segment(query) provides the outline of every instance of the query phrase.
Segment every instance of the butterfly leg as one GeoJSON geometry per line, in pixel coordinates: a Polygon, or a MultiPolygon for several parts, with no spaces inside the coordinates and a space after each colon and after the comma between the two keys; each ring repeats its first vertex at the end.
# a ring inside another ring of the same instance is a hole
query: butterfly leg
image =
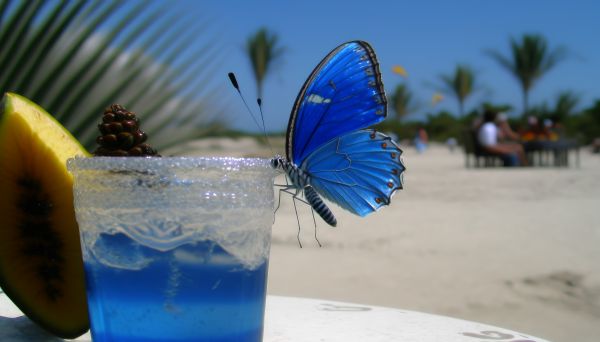
{"type": "Polygon", "coordinates": [[[293,195],[293,193],[290,193],[287,188],[286,190],[285,188],[283,189],[279,189],[278,194],[278,204],[275,209],[274,214],[277,212],[280,207],[281,201],[281,194],[282,192],[289,193],[293,195]]]}
{"type": "Polygon", "coordinates": [[[278,190],[278,204],[275,209],[273,215],[273,225],[275,222],[276,218],[276,214],[281,204],[281,194],[282,192],[287,193],[293,196],[295,194],[292,192],[288,190],[291,188],[283,188],[278,190]]]}
{"type": "MultiPolygon", "coordinates": [[[[299,197],[298,196],[298,190],[296,190],[296,193],[290,190],[295,188],[292,186],[288,186],[278,190],[278,204],[275,209],[274,212],[274,216],[273,223],[275,223],[275,215],[279,208],[280,208],[281,202],[281,192],[286,193],[292,196],[293,200],[298,200],[305,204],[310,205],[309,203],[299,197]]],[[[295,203],[294,201],[294,205],[295,207],[295,203]]]]}
{"type": "Polygon", "coordinates": [[[280,207],[281,203],[281,193],[283,192],[291,195],[297,220],[298,228],[297,238],[300,248],[303,247],[300,239],[301,225],[300,227],[299,217],[297,209],[296,200],[297,200],[307,205],[311,206],[311,211],[313,216],[313,220],[315,229],[315,239],[320,247],[323,247],[317,237],[316,226],[316,220],[314,215],[314,211],[310,203],[300,197],[301,189],[299,189],[294,186],[289,184],[287,177],[285,176],[286,184],[275,184],[273,185],[281,188],[278,191],[278,203],[275,209],[273,223],[275,223],[276,213],[280,207]]]}
{"type": "MultiPolygon", "coordinates": [[[[281,193],[282,192],[283,192],[290,195],[297,200],[305,204],[310,206],[310,203],[303,199],[297,195],[297,192],[291,191],[290,190],[295,188],[291,186],[289,188],[281,189],[279,189],[279,197],[281,193]]],[[[278,202],[280,205],[280,198],[278,202]]],[[[276,207],[279,208],[279,205],[276,207]]]]}
{"type": "Polygon", "coordinates": [[[314,212],[314,210],[311,206],[311,211],[313,219],[314,225],[314,237],[320,248],[322,245],[319,240],[317,236],[317,229],[316,220],[314,212]]]}
{"type": "Polygon", "coordinates": [[[284,177],[286,184],[274,184],[274,186],[283,188],[279,190],[278,195],[278,204],[274,212],[274,217],[273,224],[275,221],[275,215],[279,208],[281,203],[281,193],[282,191],[293,195],[293,194],[289,192],[289,189],[294,188],[289,184],[288,180],[288,176],[286,174],[284,177]]]}
{"type": "Polygon", "coordinates": [[[301,248],[302,248],[302,244],[300,238],[300,229],[301,231],[300,225],[299,218],[297,210],[296,202],[295,201],[298,197],[299,191],[301,190],[297,189],[296,188],[296,192],[292,197],[294,208],[297,220],[298,227],[297,238],[298,243],[300,247],[301,248]]]}
{"type": "Polygon", "coordinates": [[[281,202],[281,194],[282,192],[286,193],[290,195],[294,198],[300,201],[305,204],[310,205],[307,201],[304,200],[299,197],[297,197],[295,192],[290,191],[290,189],[293,189],[293,187],[288,187],[290,188],[286,188],[280,189],[278,191],[278,205],[276,206],[275,213],[277,212],[280,206],[281,202]]]}
{"type": "Polygon", "coordinates": [[[313,218],[314,228],[314,237],[319,247],[323,247],[319,240],[317,236],[317,230],[316,219],[314,214],[314,210],[309,202],[308,202],[300,197],[300,189],[296,189],[296,193],[292,195],[293,203],[294,203],[294,207],[297,219],[298,227],[297,239],[300,246],[302,248],[300,237],[301,225],[300,227],[299,216],[297,210],[296,203],[295,201],[297,200],[309,206],[311,206],[311,213],[313,218]]]}
{"type": "Polygon", "coordinates": [[[279,189],[278,194],[278,204],[275,210],[273,216],[274,214],[273,221],[273,225],[275,222],[276,216],[275,216],[280,206],[281,202],[281,193],[282,191],[290,194],[289,189],[293,188],[289,185],[288,179],[286,174],[286,176],[284,176],[286,183],[285,185],[281,184],[274,184],[274,186],[280,187],[283,189],[279,189]]]}

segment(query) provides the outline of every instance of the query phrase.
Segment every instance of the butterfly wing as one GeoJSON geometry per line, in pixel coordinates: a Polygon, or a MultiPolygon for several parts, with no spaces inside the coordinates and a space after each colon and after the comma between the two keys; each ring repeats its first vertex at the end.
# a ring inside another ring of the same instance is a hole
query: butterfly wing
{"type": "Polygon", "coordinates": [[[326,56],[314,70],[303,86],[294,104],[288,125],[286,140],[286,147],[287,159],[297,165],[301,164],[304,159],[320,146],[338,136],[370,126],[384,119],[387,113],[387,104],[378,64],[373,50],[368,43],[360,41],[354,41],[340,45],[326,56]]]}
{"type": "Polygon", "coordinates": [[[370,130],[359,130],[331,140],[310,154],[301,165],[302,169],[309,173],[311,185],[326,198],[357,215],[364,216],[379,209],[381,206],[389,204],[391,197],[397,189],[402,189],[403,184],[402,178],[405,167],[401,159],[402,151],[397,144],[384,134],[370,130]]]}

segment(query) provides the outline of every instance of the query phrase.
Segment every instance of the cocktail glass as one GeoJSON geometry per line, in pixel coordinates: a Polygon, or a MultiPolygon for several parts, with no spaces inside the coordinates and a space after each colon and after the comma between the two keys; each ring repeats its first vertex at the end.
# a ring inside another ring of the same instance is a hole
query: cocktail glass
{"type": "Polygon", "coordinates": [[[273,211],[273,181],[275,174],[268,160],[236,158],[137,158],[96,157],[69,159],[67,168],[74,176],[74,196],[76,216],[79,225],[84,262],[92,339],[97,341],[260,341],[262,337],[268,262],[273,211]]]}

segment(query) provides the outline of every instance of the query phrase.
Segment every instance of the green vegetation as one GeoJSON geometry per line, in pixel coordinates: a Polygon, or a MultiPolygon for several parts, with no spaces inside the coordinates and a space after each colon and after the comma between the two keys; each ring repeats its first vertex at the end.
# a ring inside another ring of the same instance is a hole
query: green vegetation
{"type": "Polygon", "coordinates": [[[376,126],[377,130],[397,135],[398,139],[403,145],[409,143],[414,137],[419,127],[424,128],[427,132],[430,140],[443,142],[452,137],[456,138],[460,142],[462,142],[463,132],[471,123],[478,114],[474,111],[462,117],[458,117],[447,111],[440,111],[440,112],[428,114],[425,122],[410,121],[401,123],[394,120],[386,120],[376,126]]]}
{"type": "Polygon", "coordinates": [[[475,73],[471,68],[465,65],[457,65],[453,75],[441,75],[440,78],[442,82],[444,92],[456,98],[459,105],[459,115],[464,117],[464,107],[466,99],[476,90],[475,73]]]}
{"type": "MultiPolygon", "coordinates": [[[[570,107],[572,98],[566,97],[568,93],[563,93],[558,96],[554,106],[541,105],[532,107],[527,115],[515,118],[508,118],[512,128],[518,131],[527,127],[527,119],[529,115],[536,116],[541,123],[545,119],[550,119],[558,123],[562,135],[576,139],[583,144],[589,144],[596,138],[600,137],[600,99],[591,106],[577,111],[570,107]]],[[[480,110],[473,110],[462,117],[458,117],[447,111],[441,111],[427,114],[427,119],[423,122],[399,122],[395,120],[387,120],[377,126],[378,130],[396,134],[400,140],[411,140],[420,126],[427,130],[430,140],[434,141],[443,142],[452,137],[456,138],[461,143],[463,139],[464,131],[469,128],[478,116],[487,108],[492,108],[498,111],[505,111],[510,110],[510,105],[483,103],[480,110]]]]}
{"type": "MultiPolygon", "coordinates": [[[[517,131],[527,128],[527,117],[536,116],[539,122],[549,119],[555,123],[560,135],[576,139],[581,143],[588,144],[600,136],[600,98],[590,107],[581,109],[579,96],[571,91],[563,91],[556,96],[552,105],[545,103],[530,105],[529,100],[529,91],[541,80],[542,76],[554,68],[567,57],[567,50],[563,47],[549,48],[546,39],[539,35],[524,34],[520,39],[511,38],[510,43],[510,53],[508,57],[495,50],[487,50],[486,54],[495,60],[518,81],[523,94],[523,110],[520,117],[509,118],[510,125],[517,131]]],[[[453,73],[440,76],[441,84],[435,87],[456,99],[458,103],[458,116],[445,110],[427,113],[424,122],[410,122],[395,120],[388,120],[377,126],[377,129],[396,134],[401,141],[410,142],[420,126],[427,130],[430,140],[443,142],[452,136],[462,143],[465,130],[470,128],[477,117],[487,109],[491,109],[501,112],[511,111],[513,107],[508,104],[483,103],[476,105],[475,109],[469,112],[465,111],[465,102],[480,86],[477,81],[476,73],[467,65],[457,65],[453,73]]],[[[398,113],[395,102],[390,100],[390,109],[398,113]]],[[[392,93],[391,99],[397,97],[396,93],[392,93]]]]}
{"type": "Polygon", "coordinates": [[[212,94],[206,85],[219,50],[211,38],[202,39],[202,33],[208,31],[202,19],[176,11],[166,1],[160,6],[147,6],[146,1],[87,1],[83,0],[47,1],[18,1],[0,0],[0,93],[13,92],[26,96],[49,111],[89,150],[95,145],[96,127],[104,108],[113,103],[120,103],[136,111],[146,130],[153,132],[153,144],[160,150],[212,132],[221,126],[216,119],[221,113],[208,103],[212,94]],[[203,40],[204,44],[197,44],[198,40],[203,40]]]}
{"type": "Polygon", "coordinates": [[[514,76],[518,81],[521,87],[523,94],[523,112],[527,113],[529,109],[529,91],[541,77],[547,73],[566,57],[566,50],[560,47],[550,50],[547,41],[543,36],[526,34],[522,36],[520,41],[512,38],[510,42],[511,53],[511,57],[507,57],[496,51],[492,50],[487,51],[489,55],[514,76]]]}
{"type": "Polygon", "coordinates": [[[415,108],[414,97],[412,93],[409,89],[407,85],[403,84],[398,84],[390,97],[390,104],[395,114],[394,120],[399,121],[405,116],[415,111],[416,107],[415,108]]]}
{"type": "Polygon", "coordinates": [[[257,97],[262,99],[263,82],[270,70],[273,63],[280,58],[284,50],[279,44],[279,38],[275,33],[271,32],[264,28],[262,28],[253,35],[248,38],[246,46],[247,53],[250,60],[256,83],[257,89],[257,97]]]}
{"type": "MultiPolygon", "coordinates": [[[[216,89],[207,88],[220,52],[218,40],[209,34],[204,20],[176,11],[167,1],[158,6],[148,6],[145,1],[124,1],[116,0],[98,1],[76,0],[52,1],[22,1],[0,0],[0,93],[13,92],[26,96],[46,109],[88,149],[95,147],[96,125],[104,108],[112,103],[119,103],[135,111],[146,130],[152,132],[152,144],[161,151],[195,138],[211,135],[235,135],[239,133],[225,131],[224,105],[215,102],[216,89]]],[[[485,52],[517,80],[523,94],[522,116],[511,120],[515,130],[522,126],[530,115],[559,122],[565,134],[576,137],[586,144],[600,135],[600,99],[588,108],[581,108],[578,96],[570,91],[561,92],[552,103],[529,104],[529,91],[549,72],[568,56],[564,47],[551,47],[543,35],[527,34],[517,38],[511,38],[508,53],[490,49],[485,52]]],[[[395,120],[387,120],[380,128],[395,133],[402,138],[412,138],[418,125],[426,128],[431,139],[442,141],[449,137],[461,138],[461,132],[489,105],[504,111],[512,108],[506,105],[468,103],[472,94],[480,89],[476,73],[466,64],[458,64],[453,71],[440,76],[436,89],[458,100],[457,112],[434,111],[433,103],[424,123],[405,122],[406,116],[417,110],[416,97],[406,83],[398,84],[389,95],[390,112],[395,114],[395,120]]],[[[258,97],[262,97],[264,81],[284,52],[277,34],[262,27],[246,39],[246,52],[256,80],[258,97]]]]}
{"type": "Polygon", "coordinates": [[[567,133],[580,138],[583,143],[588,144],[592,142],[596,138],[600,137],[600,100],[596,100],[596,102],[591,106],[583,110],[576,115],[570,116],[565,120],[564,125],[567,133]]]}

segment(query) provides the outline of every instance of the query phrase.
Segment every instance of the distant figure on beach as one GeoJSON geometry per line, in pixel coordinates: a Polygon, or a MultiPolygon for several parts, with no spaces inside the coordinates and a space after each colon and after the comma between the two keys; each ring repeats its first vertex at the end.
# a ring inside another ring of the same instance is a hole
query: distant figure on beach
{"type": "Polygon", "coordinates": [[[562,132],[562,127],[559,122],[551,119],[547,118],[540,122],[538,118],[534,116],[529,116],[527,119],[527,129],[521,133],[521,141],[527,142],[530,141],[541,141],[548,140],[555,141],[559,139],[559,132],[562,132]]]}
{"type": "Polygon", "coordinates": [[[545,139],[552,141],[554,141],[558,140],[559,136],[558,131],[559,126],[558,122],[553,121],[552,119],[546,118],[543,122],[543,129],[545,137],[545,139]]]}
{"type": "Polygon", "coordinates": [[[421,153],[425,151],[427,147],[428,143],[428,135],[427,133],[423,127],[419,127],[416,133],[414,140],[414,144],[416,149],[418,153],[421,153]]]}
{"type": "Polygon", "coordinates": [[[449,137],[446,141],[446,144],[451,153],[453,153],[458,144],[457,139],[453,137],[449,137]]]}
{"type": "Polygon", "coordinates": [[[600,153],[600,138],[595,138],[592,143],[592,152],[595,153],[600,153]]]}
{"type": "Polygon", "coordinates": [[[519,142],[519,135],[512,130],[503,114],[499,116],[497,112],[490,110],[486,110],[483,119],[483,124],[479,127],[477,135],[478,141],[483,148],[489,152],[497,155],[503,160],[504,166],[510,167],[515,166],[523,166],[527,165],[527,159],[523,147],[519,142]]]}

